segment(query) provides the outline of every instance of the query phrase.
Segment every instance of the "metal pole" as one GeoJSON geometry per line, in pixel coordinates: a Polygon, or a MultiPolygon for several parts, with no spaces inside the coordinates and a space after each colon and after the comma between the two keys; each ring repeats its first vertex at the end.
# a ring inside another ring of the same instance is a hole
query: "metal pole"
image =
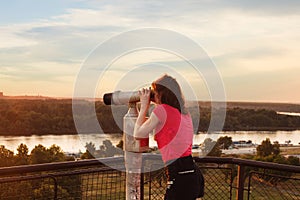
{"type": "Polygon", "coordinates": [[[238,200],[243,200],[244,198],[244,191],[245,175],[245,166],[243,165],[238,165],[238,188],[236,198],[238,200]]]}
{"type": "Polygon", "coordinates": [[[140,145],[139,141],[134,139],[133,135],[135,123],[138,115],[138,114],[135,102],[131,104],[129,104],[129,108],[128,113],[124,116],[123,121],[124,131],[123,136],[125,156],[126,178],[126,200],[140,200],[141,198],[141,176],[142,158],[142,154],[139,150],[140,145]]]}

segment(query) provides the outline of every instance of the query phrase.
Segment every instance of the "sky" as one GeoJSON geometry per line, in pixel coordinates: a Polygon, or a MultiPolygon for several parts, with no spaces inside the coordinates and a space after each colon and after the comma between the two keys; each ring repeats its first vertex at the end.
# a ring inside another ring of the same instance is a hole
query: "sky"
{"type": "MultiPolygon", "coordinates": [[[[112,0],[108,1],[86,0],[12,0],[1,2],[0,11],[0,90],[6,95],[39,95],[57,97],[73,97],[76,82],[81,70],[95,50],[105,42],[125,32],[148,27],[170,30],[185,36],[201,46],[215,66],[222,81],[227,101],[275,102],[292,103],[300,103],[300,82],[299,78],[300,70],[300,1],[296,0],[279,1],[279,0],[252,1],[240,0],[190,0],[184,1],[176,0],[168,1],[112,0]]],[[[147,85],[156,77],[164,73],[169,73],[177,78],[183,85],[187,84],[195,93],[197,100],[209,100],[211,92],[204,77],[196,76],[191,67],[181,58],[169,52],[151,49],[131,52],[114,59],[105,73],[99,76],[96,95],[100,96],[105,92],[118,89],[136,89],[147,85]]],[[[97,70],[103,70],[104,66],[98,63],[97,70]]],[[[125,41],[119,45],[129,45],[129,41],[125,41]]],[[[190,90],[183,86],[184,91],[190,90]]],[[[187,92],[188,97],[193,95],[187,92]]]]}

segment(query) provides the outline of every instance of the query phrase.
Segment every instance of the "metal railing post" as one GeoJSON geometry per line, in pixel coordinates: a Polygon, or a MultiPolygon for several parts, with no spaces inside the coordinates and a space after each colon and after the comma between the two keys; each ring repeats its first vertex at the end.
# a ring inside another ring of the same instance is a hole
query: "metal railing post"
{"type": "Polygon", "coordinates": [[[237,179],[238,178],[237,182],[238,188],[236,198],[236,200],[243,200],[244,196],[244,191],[245,175],[245,166],[240,164],[238,166],[238,175],[237,179]]]}
{"type": "Polygon", "coordinates": [[[140,180],[140,200],[144,200],[144,173],[142,169],[140,180]]]}

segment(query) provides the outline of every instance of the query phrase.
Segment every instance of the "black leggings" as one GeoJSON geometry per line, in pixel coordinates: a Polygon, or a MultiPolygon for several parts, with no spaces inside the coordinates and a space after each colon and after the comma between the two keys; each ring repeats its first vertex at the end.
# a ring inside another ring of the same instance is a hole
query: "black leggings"
{"type": "Polygon", "coordinates": [[[197,167],[194,162],[192,156],[186,156],[188,157],[183,157],[176,160],[170,164],[166,167],[167,171],[168,179],[168,185],[165,196],[165,200],[194,200],[199,197],[203,197],[204,184],[204,180],[201,171],[197,167]]]}

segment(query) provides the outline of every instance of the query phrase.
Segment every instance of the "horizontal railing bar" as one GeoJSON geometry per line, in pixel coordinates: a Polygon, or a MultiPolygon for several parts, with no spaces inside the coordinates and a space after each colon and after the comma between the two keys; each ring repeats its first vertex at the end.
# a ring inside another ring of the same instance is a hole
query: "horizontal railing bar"
{"type": "Polygon", "coordinates": [[[296,173],[300,173],[300,166],[291,165],[281,164],[269,162],[258,161],[248,160],[233,158],[234,162],[235,163],[241,165],[245,165],[253,167],[264,168],[278,170],[292,172],[296,173]]]}
{"type": "Polygon", "coordinates": [[[196,162],[205,163],[227,164],[243,165],[245,166],[261,168],[270,169],[279,170],[297,173],[300,173],[300,166],[291,165],[281,164],[276,163],[259,161],[242,159],[236,158],[229,158],[211,157],[194,157],[194,158],[196,162]]]}
{"type": "Polygon", "coordinates": [[[14,182],[19,181],[40,179],[51,178],[59,177],[64,176],[77,175],[94,173],[101,172],[106,172],[115,171],[115,170],[109,167],[100,167],[102,168],[87,169],[77,170],[75,171],[61,172],[46,174],[32,175],[13,177],[6,177],[0,178],[0,183],[14,182]]]}
{"type": "Polygon", "coordinates": [[[15,177],[8,177],[0,178],[0,183],[16,182],[19,181],[25,181],[38,179],[53,178],[53,176],[49,175],[29,175],[31,176],[15,177]]]}
{"type": "Polygon", "coordinates": [[[28,165],[16,166],[0,168],[0,176],[6,176],[10,175],[23,173],[40,172],[45,171],[60,170],[76,168],[85,167],[89,167],[107,164],[111,164],[119,162],[123,163],[124,161],[124,157],[114,157],[110,158],[92,159],[87,160],[71,161],[64,162],[46,163],[42,164],[28,165]]]}
{"type": "Polygon", "coordinates": [[[102,167],[104,168],[100,167],[102,168],[86,169],[71,171],[61,172],[57,172],[50,175],[54,176],[52,177],[63,176],[78,175],[83,174],[88,174],[102,172],[100,173],[105,172],[115,172],[117,170],[117,171],[121,171],[121,170],[115,169],[108,167],[102,167]]]}
{"type": "MultiPolygon", "coordinates": [[[[0,168],[0,176],[6,176],[16,174],[47,171],[70,169],[72,168],[89,167],[102,165],[106,165],[118,163],[124,163],[124,157],[113,157],[111,158],[105,158],[84,160],[74,161],[61,162],[30,165],[15,166],[9,167],[0,168]]],[[[206,156],[208,157],[194,157],[195,161],[201,163],[227,164],[243,165],[246,166],[262,168],[269,169],[279,170],[291,172],[300,173],[300,166],[289,165],[281,164],[250,160],[234,158],[212,157],[206,156]]],[[[146,153],[148,154],[143,154],[143,159],[150,160],[161,160],[161,155],[156,154],[152,154],[146,153]]]]}
{"type": "MultiPolygon", "coordinates": [[[[268,176],[280,178],[285,179],[287,179],[287,177],[282,175],[275,174],[269,173],[271,174],[267,174],[262,172],[253,171],[249,171],[251,172],[249,173],[251,177],[253,174],[257,174],[263,176],[268,176]]],[[[288,177],[289,180],[295,180],[300,181],[300,178],[292,177],[288,177]]]]}

